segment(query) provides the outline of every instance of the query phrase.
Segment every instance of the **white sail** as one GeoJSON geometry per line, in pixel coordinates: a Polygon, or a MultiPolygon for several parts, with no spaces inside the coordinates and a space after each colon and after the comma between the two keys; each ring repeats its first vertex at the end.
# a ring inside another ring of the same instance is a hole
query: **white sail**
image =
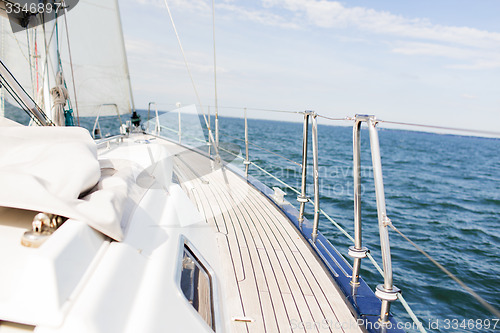
{"type": "MultiPolygon", "coordinates": [[[[80,0],[75,7],[66,12],[65,16],[59,16],[55,26],[53,21],[47,22],[44,29],[42,24],[13,34],[8,18],[1,17],[2,23],[1,48],[2,60],[26,91],[46,113],[50,116],[53,102],[49,95],[50,89],[54,87],[58,68],[57,52],[59,52],[63,71],[73,109],[77,106],[79,116],[114,115],[118,110],[120,114],[130,113],[134,109],[118,5],[117,0],[80,0]]],[[[15,104],[12,99],[6,98],[10,103],[15,104]]]]}
{"type": "Polygon", "coordinates": [[[67,32],[64,17],[59,19],[60,37],[60,49],[63,67],[71,98],[74,106],[74,92],[72,86],[70,60],[66,32],[69,36],[69,47],[72,57],[74,78],[75,82],[79,116],[94,116],[99,111],[101,115],[109,115],[116,114],[116,108],[111,104],[117,104],[120,114],[129,113],[133,107],[128,70],[117,0],[80,0],[74,9],[69,10],[66,15],[68,27],[67,32]]]}
{"type": "MultiPolygon", "coordinates": [[[[44,111],[47,115],[51,116],[52,102],[50,95],[50,88],[55,85],[55,79],[58,69],[56,37],[55,36],[56,26],[54,21],[46,22],[45,27],[37,25],[27,30],[13,32],[11,24],[7,18],[2,16],[1,19],[1,57],[2,61],[23,88],[44,111]]],[[[17,106],[16,100],[4,92],[3,94],[8,102],[17,106]]]]}
{"type": "MultiPolygon", "coordinates": [[[[34,54],[31,54],[28,45],[27,33],[23,31],[13,34],[9,20],[5,17],[0,17],[1,31],[1,52],[0,54],[2,62],[6,65],[9,70],[32,98],[35,98],[35,93],[34,88],[33,81],[31,76],[35,69],[30,66],[30,59],[34,59],[34,54]],[[33,71],[30,70],[31,67],[33,71]]],[[[17,104],[9,95],[4,92],[5,99],[12,104],[17,104]]]]}

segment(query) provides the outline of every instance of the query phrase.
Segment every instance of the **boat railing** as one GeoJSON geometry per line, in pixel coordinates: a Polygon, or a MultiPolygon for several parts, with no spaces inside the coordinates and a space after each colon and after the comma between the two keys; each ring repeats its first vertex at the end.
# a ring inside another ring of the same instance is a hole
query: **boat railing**
{"type": "MultiPolygon", "coordinates": [[[[382,301],[380,312],[380,324],[387,324],[389,320],[390,303],[398,299],[420,332],[427,332],[424,327],[402,295],[399,289],[393,285],[392,267],[388,229],[390,221],[386,213],[381,160],[378,136],[376,126],[379,121],[374,116],[366,115],[357,115],[352,118],[331,118],[319,115],[313,111],[293,112],[303,115],[303,130],[302,163],[298,163],[279,154],[259,146],[248,140],[248,128],[247,109],[243,107],[244,115],[244,139],[239,138],[220,132],[218,134],[244,142],[245,146],[245,157],[219,146],[220,150],[242,160],[245,170],[245,175],[248,176],[248,170],[250,165],[272,178],[296,194],[299,205],[299,219],[300,227],[304,220],[305,206],[308,202],[314,207],[313,224],[310,239],[313,246],[318,234],[320,214],[329,221],[354,244],[348,248],[348,255],[354,259],[352,269],[351,282],[353,294],[357,291],[355,287],[359,284],[359,278],[362,258],[368,258],[383,279],[383,283],[376,286],[375,295],[382,301]],[[319,197],[318,134],[317,117],[333,120],[354,121],[353,132],[353,166],[354,188],[354,238],[319,206],[319,197]],[[379,232],[381,241],[382,269],[367,248],[362,246],[361,201],[360,129],[362,123],[368,124],[377,205],[379,232]],[[297,189],[283,181],[254,162],[250,160],[249,151],[249,145],[282,158],[301,167],[301,190],[297,189]],[[307,176],[309,123],[311,123],[313,171],[313,192],[314,200],[308,197],[306,192],[307,184],[307,176]]],[[[182,136],[206,144],[207,141],[181,132],[181,117],[179,112],[179,128],[175,129],[159,124],[157,128],[178,134],[180,143],[182,136]]]]}
{"type": "Polygon", "coordinates": [[[382,171],[379,141],[376,127],[377,121],[374,116],[366,115],[356,115],[354,120],[353,133],[353,166],[354,188],[354,216],[355,244],[349,248],[349,254],[354,260],[351,284],[354,286],[359,284],[359,273],[361,265],[361,260],[366,257],[368,249],[362,246],[361,200],[361,174],[360,141],[360,129],[363,122],[367,123],[369,129],[369,133],[375,189],[382,260],[383,264],[383,271],[384,283],[377,286],[375,294],[382,302],[380,317],[381,323],[387,323],[389,318],[390,302],[397,300],[397,296],[400,290],[393,285],[392,261],[391,258],[388,228],[390,224],[390,220],[387,216],[382,171]]]}
{"type": "MultiPolygon", "coordinates": [[[[381,158],[377,124],[382,123],[404,125],[416,128],[423,126],[435,130],[443,130],[486,135],[500,136],[500,132],[488,132],[473,130],[386,121],[378,119],[371,115],[357,115],[353,117],[335,118],[324,116],[311,111],[287,111],[264,109],[251,109],[259,111],[300,114],[303,118],[302,164],[294,161],[276,152],[260,146],[249,140],[247,108],[223,107],[218,108],[242,109],[244,118],[244,139],[232,136],[216,128],[216,140],[210,140],[202,139],[181,131],[181,114],[179,109],[178,117],[179,125],[178,129],[170,128],[158,122],[158,131],[165,130],[178,135],[180,143],[182,137],[191,139],[208,146],[209,154],[211,145],[216,144],[213,151],[215,155],[219,150],[242,160],[247,178],[250,165],[279,183],[284,187],[297,194],[297,199],[299,206],[299,229],[304,221],[305,207],[307,203],[314,207],[314,215],[312,227],[304,229],[311,230],[311,235],[306,235],[314,248],[319,226],[319,219],[320,215],[327,219],[347,238],[354,244],[348,248],[348,254],[353,260],[352,273],[349,277],[353,298],[360,282],[361,259],[368,258],[383,279],[383,283],[376,286],[375,294],[381,301],[380,316],[379,320],[380,324],[388,323],[391,302],[399,300],[401,304],[414,323],[414,328],[423,333],[427,332],[422,323],[417,317],[398,289],[393,284],[393,279],[390,242],[389,241],[389,227],[399,234],[438,267],[442,271],[457,283],[487,309],[497,317],[500,313],[455,276],[443,267],[396,228],[388,217],[386,210],[381,158]],[[353,170],[354,192],[354,238],[347,231],[321,208],[319,204],[318,128],[317,118],[321,118],[331,121],[346,121],[353,122],[353,170]],[[375,191],[382,261],[382,268],[378,263],[367,248],[363,246],[362,237],[361,208],[361,157],[360,132],[363,122],[368,126],[375,191]],[[301,168],[301,184],[300,189],[295,188],[250,159],[249,150],[250,146],[283,159],[301,168]],[[314,200],[308,197],[306,191],[307,178],[309,123],[311,124],[313,191],[314,200]],[[236,153],[218,145],[220,135],[243,142],[245,146],[245,155],[241,152],[236,153]]],[[[210,113],[207,124],[210,128],[210,113]]]]}
{"type": "Polygon", "coordinates": [[[152,118],[150,117],[151,107],[153,104],[155,107],[155,125],[154,134],[156,135],[160,135],[161,133],[160,119],[159,117],[158,110],[158,106],[156,102],[149,102],[148,105],[148,112],[147,117],[146,128],[145,130],[149,132],[150,121],[148,121],[152,118]]]}
{"type": "MultiPolygon", "coordinates": [[[[377,121],[374,116],[364,115],[356,115],[354,119],[353,136],[353,166],[354,188],[354,245],[350,247],[348,253],[354,260],[351,279],[352,291],[356,293],[356,288],[359,284],[359,275],[361,264],[361,259],[367,257],[368,249],[362,246],[361,199],[360,127],[363,122],[367,123],[369,130],[374,180],[377,206],[380,241],[383,269],[382,274],[385,282],[377,286],[375,294],[382,302],[380,313],[380,323],[384,325],[389,323],[390,302],[397,300],[400,290],[393,285],[393,279],[388,228],[390,222],[386,212],[379,141],[376,127],[377,121]]],[[[317,240],[320,210],[319,203],[319,186],[317,120],[317,114],[311,111],[305,111],[304,116],[301,187],[301,191],[297,199],[300,205],[299,212],[299,223],[301,227],[304,217],[305,204],[310,201],[306,194],[308,127],[309,119],[311,119],[312,130],[313,171],[314,193],[314,217],[311,238],[313,244],[317,240]]]]}
{"type": "Polygon", "coordinates": [[[120,126],[120,128],[123,124],[120,114],[119,109],[117,104],[113,103],[106,103],[104,104],[100,104],[97,109],[97,114],[94,123],[93,128],[91,133],[94,140],[95,139],[102,138],[102,131],[101,129],[99,120],[101,115],[102,109],[105,107],[111,107],[115,108],[118,120],[119,120],[120,126]]]}

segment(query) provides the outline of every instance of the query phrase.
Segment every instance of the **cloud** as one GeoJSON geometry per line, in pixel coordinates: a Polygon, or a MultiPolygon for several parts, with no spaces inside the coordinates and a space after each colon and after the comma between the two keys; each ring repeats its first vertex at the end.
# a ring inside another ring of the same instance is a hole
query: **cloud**
{"type": "Polygon", "coordinates": [[[464,64],[447,65],[446,68],[461,69],[491,69],[500,67],[500,33],[487,31],[469,27],[448,26],[435,24],[424,18],[408,18],[385,11],[378,11],[373,9],[361,7],[347,7],[337,1],[313,0],[262,0],[265,7],[270,9],[287,11],[282,15],[288,15],[290,20],[300,20],[310,26],[335,29],[354,29],[365,33],[378,35],[384,38],[396,38],[400,39],[397,46],[392,48],[392,52],[407,55],[424,55],[464,60],[464,64]]]}
{"type": "Polygon", "coordinates": [[[500,59],[494,60],[488,60],[480,59],[471,64],[462,64],[448,65],[447,68],[455,69],[472,70],[480,70],[493,69],[500,68],[500,59]]]}
{"type": "MultiPolygon", "coordinates": [[[[347,7],[337,1],[315,0],[261,0],[262,4],[261,8],[249,8],[247,2],[231,0],[216,1],[216,9],[232,13],[239,19],[243,18],[263,24],[272,25],[278,25],[291,28],[296,28],[305,25],[327,28],[353,28],[371,33],[389,35],[408,38],[443,42],[482,48],[494,48],[499,49],[500,41],[500,33],[486,31],[468,27],[447,26],[435,24],[424,18],[408,18],[385,11],[381,11],[362,7],[347,7]]],[[[194,10],[211,15],[211,0],[167,0],[169,6],[187,10],[194,10]]],[[[164,7],[164,0],[135,0],[139,3],[164,7]]]]}
{"type": "Polygon", "coordinates": [[[425,56],[444,57],[444,58],[460,60],[469,62],[465,64],[459,64],[447,65],[446,68],[455,69],[466,69],[470,70],[489,69],[500,67],[500,53],[488,50],[473,48],[469,48],[462,46],[452,46],[441,44],[417,42],[399,42],[397,46],[392,49],[392,52],[406,55],[417,56],[425,56]]]}
{"type": "Polygon", "coordinates": [[[354,28],[373,33],[437,41],[477,47],[498,47],[500,43],[500,33],[492,32],[466,27],[445,26],[431,23],[428,19],[420,18],[407,18],[387,12],[361,7],[347,7],[336,1],[314,0],[305,1],[301,0],[263,0],[263,4],[269,8],[283,8],[293,13],[297,17],[307,20],[308,24],[328,28],[354,28]]]}
{"type": "Polygon", "coordinates": [[[414,42],[402,42],[396,47],[392,49],[392,52],[397,53],[408,55],[423,55],[440,56],[457,59],[469,59],[472,57],[477,55],[476,51],[464,48],[439,44],[432,43],[414,42]]]}
{"type": "MultiPolygon", "coordinates": [[[[217,12],[222,11],[225,17],[228,13],[232,19],[245,20],[254,22],[265,25],[296,29],[300,27],[297,23],[291,22],[284,17],[273,13],[268,10],[260,10],[253,8],[248,8],[244,6],[235,4],[237,0],[223,0],[215,2],[216,10],[217,12]]],[[[212,5],[211,0],[167,0],[169,7],[185,11],[191,11],[208,16],[212,15],[212,5]]],[[[134,0],[142,5],[154,6],[160,8],[165,8],[165,0],[134,0]]]]}
{"type": "MultiPolygon", "coordinates": [[[[170,70],[178,70],[182,71],[186,70],[185,64],[177,49],[172,50],[168,50],[161,44],[156,43],[152,41],[142,40],[127,36],[125,44],[129,60],[134,62],[148,64],[156,69],[155,73],[158,75],[164,75],[170,70]]],[[[195,74],[209,74],[213,73],[213,64],[206,59],[210,59],[211,54],[200,52],[191,52],[186,53],[187,58],[188,58],[190,70],[195,74]]],[[[218,66],[217,71],[221,73],[227,72],[224,67],[218,66]]]]}
{"type": "Polygon", "coordinates": [[[473,99],[477,99],[477,96],[468,94],[462,94],[461,98],[462,96],[462,98],[471,100],[473,99]]]}
{"type": "Polygon", "coordinates": [[[281,16],[268,11],[262,10],[249,9],[239,6],[233,4],[225,3],[217,5],[217,9],[233,14],[233,17],[239,19],[244,19],[250,21],[256,22],[260,24],[285,28],[297,29],[301,27],[299,24],[292,22],[281,16]]]}
{"type": "MultiPolygon", "coordinates": [[[[235,0],[221,0],[216,2],[216,15],[224,19],[245,20],[268,26],[275,26],[287,29],[300,29],[304,27],[312,27],[328,29],[347,29],[360,31],[369,35],[377,35],[381,38],[391,41],[392,52],[408,56],[419,55],[434,56],[465,61],[461,64],[447,64],[446,68],[459,69],[488,69],[500,67],[500,33],[487,31],[469,27],[449,26],[435,24],[424,18],[409,18],[383,11],[358,6],[348,7],[338,1],[314,0],[261,0],[261,4],[235,0]],[[400,41],[394,42],[394,37],[400,41]]],[[[212,15],[212,0],[168,0],[169,5],[173,8],[212,15]]],[[[139,3],[164,7],[164,0],[135,0],[139,3]]]]}
{"type": "MultiPolygon", "coordinates": [[[[211,11],[211,5],[208,1],[202,0],[167,0],[168,5],[171,7],[179,8],[184,10],[188,10],[202,12],[206,12],[211,11]]],[[[134,0],[138,3],[142,5],[147,5],[156,7],[161,8],[165,8],[165,0],[134,0]]]]}

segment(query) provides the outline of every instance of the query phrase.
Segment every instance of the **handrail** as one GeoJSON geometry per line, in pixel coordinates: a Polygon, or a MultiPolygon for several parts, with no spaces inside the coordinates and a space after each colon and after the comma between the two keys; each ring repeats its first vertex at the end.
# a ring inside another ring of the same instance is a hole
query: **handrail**
{"type": "Polygon", "coordinates": [[[96,139],[96,133],[100,136],[102,137],[102,133],[99,121],[101,110],[103,106],[114,106],[116,109],[118,119],[120,123],[120,128],[123,124],[120,115],[118,105],[115,103],[103,103],[105,104],[100,104],[98,107],[97,114],[92,131],[92,135],[93,139],[96,139]],[[96,127],[97,127],[99,131],[97,133],[96,131],[96,127]]]}
{"type": "Polygon", "coordinates": [[[348,254],[350,256],[354,259],[353,264],[353,269],[351,283],[354,286],[359,285],[359,276],[361,264],[361,259],[367,256],[368,249],[362,246],[361,208],[361,179],[360,150],[360,134],[361,120],[356,118],[353,128],[353,177],[354,199],[354,231],[355,235],[354,246],[349,247],[348,254]]]}
{"type": "Polygon", "coordinates": [[[362,245],[361,204],[360,141],[360,129],[363,122],[368,123],[371,151],[378,217],[382,259],[383,263],[383,270],[384,284],[376,287],[375,295],[382,300],[380,317],[380,321],[383,325],[389,323],[389,319],[390,302],[395,301],[400,290],[393,285],[392,263],[391,259],[388,226],[390,222],[386,212],[380,149],[377,130],[376,129],[377,120],[374,116],[364,115],[356,115],[354,120],[353,133],[353,167],[354,189],[354,217],[355,245],[350,247],[348,254],[354,259],[351,283],[354,286],[359,285],[359,273],[361,264],[361,260],[367,256],[368,249],[362,245]]]}
{"type": "MultiPolygon", "coordinates": [[[[178,107],[178,137],[179,143],[181,143],[182,135],[181,118],[181,109],[182,108],[178,107]]],[[[218,145],[217,143],[217,147],[218,149],[218,145]]]]}
{"type": "Polygon", "coordinates": [[[312,137],[313,159],[313,164],[314,196],[315,200],[314,201],[314,214],[312,234],[311,233],[312,242],[315,243],[318,233],[320,208],[319,203],[319,183],[318,160],[318,147],[317,124],[317,116],[315,112],[311,117],[312,119],[312,137]]]}
{"type": "Polygon", "coordinates": [[[299,222],[299,226],[302,227],[304,216],[305,205],[309,200],[306,194],[306,189],[307,167],[307,155],[308,133],[308,127],[309,113],[304,113],[303,134],[302,159],[302,164],[301,187],[301,191],[299,196],[296,198],[299,203],[299,216],[298,220],[299,222]]]}
{"type": "Polygon", "coordinates": [[[245,175],[248,179],[248,172],[250,163],[249,156],[249,149],[248,130],[247,113],[247,109],[245,107],[244,111],[245,131],[245,147],[246,157],[243,163],[244,163],[245,167],[245,175]]]}
{"type": "Polygon", "coordinates": [[[151,105],[155,104],[155,133],[156,135],[160,135],[160,130],[161,130],[159,117],[158,112],[158,107],[156,102],[149,102],[148,105],[147,125],[146,130],[147,131],[149,130],[149,126],[150,114],[151,105]]]}
{"type": "Polygon", "coordinates": [[[225,133],[221,132],[222,135],[239,141],[245,142],[245,146],[251,145],[261,150],[269,153],[279,157],[283,159],[300,167],[302,167],[302,164],[298,163],[279,154],[267,149],[260,146],[254,143],[247,140],[235,137],[225,133]]]}
{"type": "MultiPolygon", "coordinates": [[[[355,150],[359,149],[360,144],[359,133],[361,122],[368,123],[371,151],[377,208],[382,260],[383,264],[384,280],[383,284],[377,286],[375,294],[382,302],[380,317],[381,324],[388,324],[389,320],[390,302],[395,301],[400,290],[393,285],[393,279],[392,266],[388,228],[390,220],[387,216],[386,209],[381,160],[379,142],[376,127],[377,121],[374,116],[360,115],[356,115],[355,120],[354,132],[357,137],[355,150]]],[[[360,192],[358,192],[355,201],[355,216],[358,215],[357,219],[359,232],[356,235],[356,246],[361,246],[361,221],[360,192]]],[[[359,174],[354,176],[358,179],[358,188],[355,190],[360,190],[359,182],[360,178],[359,174]]],[[[359,167],[359,153],[357,162],[359,167]]]]}

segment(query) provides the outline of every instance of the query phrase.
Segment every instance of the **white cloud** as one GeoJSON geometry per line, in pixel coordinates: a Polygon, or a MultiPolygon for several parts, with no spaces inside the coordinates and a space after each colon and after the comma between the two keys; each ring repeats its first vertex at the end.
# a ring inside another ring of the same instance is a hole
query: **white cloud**
{"type": "MultiPolygon", "coordinates": [[[[373,33],[428,40],[485,48],[499,48],[500,42],[500,33],[486,31],[468,27],[446,26],[432,23],[426,18],[408,18],[385,11],[378,11],[373,9],[361,7],[347,7],[337,1],[315,0],[262,0],[262,9],[249,9],[240,2],[233,0],[225,0],[216,4],[217,9],[232,13],[238,18],[245,18],[260,23],[295,28],[302,26],[306,23],[312,26],[328,28],[354,28],[373,33]]],[[[168,4],[173,7],[204,12],[211,15],[211,0],[167,0],[168,4]]],[[[139,3],[164,7],[164,0],[135,0],[139,3]]]]}
{"type": "MultiPolygon", "coordinates": [[[[424,18],[408,18],[385,11],[381,11],[363,7],[348,7],[338,1],[314,0],[262,0],[260,5],[254,3],[250,6],[246,1],[230,0],[216,1],[216,15],[226,18],[251,21],[262,25],[275,26],[292,29],[299,29],[305,26],[329,29],[350,29],[356,30],[390,40],[396,38],[400,40],[395,43],[391,40],[392,52],[405,55],[422,55],[463,60],[463,64],[449,64],[444,67],[456,69],[488,69],[500,67],[500,33],[487,31],[469,27],[449,26],[435,24],[424,18]]],[[[183,10],[194,11],[209,16],[212,12],[212,0],[167,0],[171,7],[183,10]]],[[[136,0],[138,3],[164,7],[164,0],[136,0]]]]}
{"type": "Polygon", "coordinates": [[[391,50],[396,53],[408,55],[424,55],[466,60],[467,64],[449,65],[445,67],[459,69],[483,69],[500,67],[500,33],[482,30],[469,27],[447,26],[431,23],[428,19],[416,18],[407,18],[384,11],[379,11],[372,9],[360,7],[347,7],[336,1],[314,0],[263,0],[264,6],[270,9],[284,9],[291,13],[293,20],[301,20],[311,26],[326,28],[347,29],[356,29],[366,33],[390,37],[396,37],[405,41],[391,50]]]}
{"type": "Polygon", "coordinates": [[[469,94],[462,94],[462,98],[471,100],[476,99],[477,99],[477,96],[469,94]]]}
{"type": "Polygon", "coordinates": [[[451,46],[433,43],[411,42],[400,42],[396,47],[392,49],[392,52],[406,55],[419,56],[432,56],[465,61],[469,63],[463,64],[459,64],[447,65],[446,68],[457,69],[466,69],[470,70],[477,69],[490,69],[500,67],[500,53],[492,51],[475,48],[469,48],[462,46],[451,46]]]}
{"type": "Polygon", "coordinates": [[[336,1],[314,0],[263,0],[264,5],[269,8],[280,7],[292,12],[298,17],[307,19],[308,24],[328,28],[355,28],[374,33],[383,34],[453,43],[470,46],[491,48],[500,46],[500,33],[492,32],[466,27],[445,26],[431,23],[428,19],[416,18],[410,19],[384,11],[379,11],[362,7],[347,7],[336,1]]]}
{"type": "Polygon", "coordinates": [[[290,21],[283,17],[279,15],[263,10],[254,10],[248,9],[232,4],[217,4],[217,9],[232,13],[235,17],[239,19],[243,19],[255,22],[266,25],[275,26],[286,28],[298,29],[300,25],[290,21]]]}
{"type": "Polygon", "coordinates": [[[462,64],[448,65],[447,68],[455,69],[474,70],[478,70],[493,69],[500,68],[500,59],[497,58],[497,60],[490,60],[480,59],[471,64],[462,64]]]}
{"type": "MultiPolygon", "coordinates": [[[[154,73],[161,75],[165,75],[168,71],[173,69],[178,70],[186,70],[185,64],[178,50],[176,49],[168,51],[163,45],[150,41],[135,39],[130,37],[126,37],[126,48],[129,60],[135,62],[148,64],[158,69],[154,73]]],[[[211,59],[211,55],[207,53],[190,51],[186,54],[189,64],[190,70],[195,74],[209,74],[213,73],[213,65],[210,60],[211,59]]],[[[225,70],[224,67],[218,66],[217,71],[224,74],[225,70]]]]}
{"type": "Polygon", "coordinates": [[[457,59],[469,59],[472,57],[477,56],[477,51],[465,48],[432,43],[414,42],[402,42],[396,47],[392,49],[392,52],[397,53],[408,55],[421,55],[440,56],[457,59]]]}
{"type": "MultiPolygon", "coordinates": [[[[173,7],[180,8],[186,10],[191,10],[195,11],[204,12],[211,11],[211,6],[209,2],[204,0],[167,0],[168,6],[173,7]]],[[[165,0],[134,0],[140,4],[154,6],[160,8],[165,8],[165,0]]]]}

